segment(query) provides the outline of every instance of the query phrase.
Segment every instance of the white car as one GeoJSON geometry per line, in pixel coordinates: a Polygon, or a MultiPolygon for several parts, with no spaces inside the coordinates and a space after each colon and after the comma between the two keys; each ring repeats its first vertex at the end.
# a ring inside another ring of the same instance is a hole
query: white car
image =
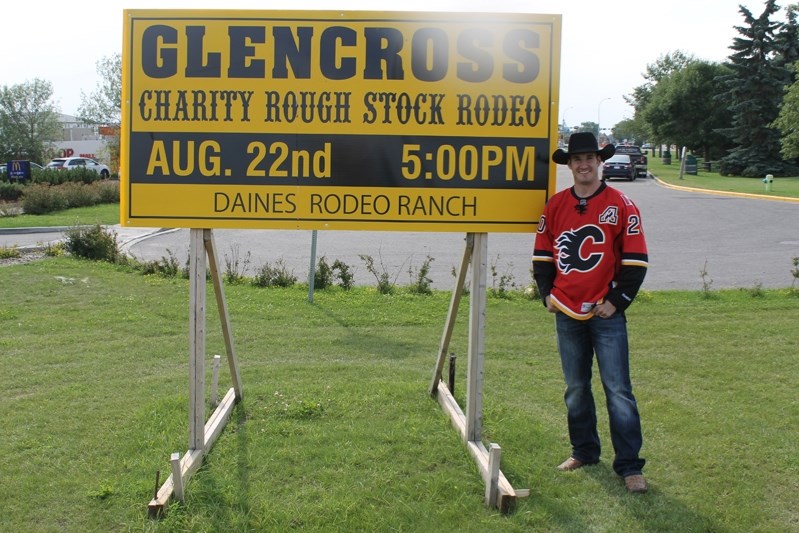
{"type": "Polygon", "coordinates": [[[103,179],[107,179],[110,175],[110,171],[107,166],[91,158],[77,157],[66,157],[62,158],[54,158],[46,165],[45,169],[69,170],[71,169],[86,168],[94,171],[100,174],[103,179]]]}

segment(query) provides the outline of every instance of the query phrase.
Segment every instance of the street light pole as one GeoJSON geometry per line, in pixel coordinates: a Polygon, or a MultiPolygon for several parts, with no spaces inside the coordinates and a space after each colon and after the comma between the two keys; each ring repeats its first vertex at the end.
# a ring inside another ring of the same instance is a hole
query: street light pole
{"type": "Polygon", "coordinates": [[[562,123],[564,127],[568,125],[567,124],[565,120],[567,114],[569,110],[573,109],[573,106],[569,106],[565,111],[564,110],[561,116],[562,120],[562,123]]]}
{"type": "Polygon", "coordinates": [[[603,99],[598,103],[597,120],[598,132],[598,137],[601,136],[601,122],[600,120],[601,106],[604,101],[610,100],[613,98],[609,97],[607,97],[603,99]]]}

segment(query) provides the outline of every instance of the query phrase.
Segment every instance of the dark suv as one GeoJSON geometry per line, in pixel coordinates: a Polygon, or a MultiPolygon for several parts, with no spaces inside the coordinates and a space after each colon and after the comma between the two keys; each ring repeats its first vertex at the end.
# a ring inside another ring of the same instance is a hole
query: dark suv
{"type": "Polygon", "coordinates": [[[636,169],[637,176],[646,177],[648,173],[648,169],[647,167],[648,161],[646,156],[642,151],[640,147],[635,145],[617,145],[615,152],[617,154],[624,154],[629,155],[636,169]]]}

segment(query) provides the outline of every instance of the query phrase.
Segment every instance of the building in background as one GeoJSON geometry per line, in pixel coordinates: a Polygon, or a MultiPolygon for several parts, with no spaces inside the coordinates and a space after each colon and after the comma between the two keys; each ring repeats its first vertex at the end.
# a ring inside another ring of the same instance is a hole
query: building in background
{"type": "Polygon", "coordinates": [[[107,147],[107,143],[115,138],[118,130],[110,127],[83,123],[76,117],[68,115],[60,114],[58,119],[62,124],[61,138],[52,143],[56,157],[85,157],[94,159],[107,165],[114,170],[118,167],[118,163],[112,159],[110,152],[107,147]]]}

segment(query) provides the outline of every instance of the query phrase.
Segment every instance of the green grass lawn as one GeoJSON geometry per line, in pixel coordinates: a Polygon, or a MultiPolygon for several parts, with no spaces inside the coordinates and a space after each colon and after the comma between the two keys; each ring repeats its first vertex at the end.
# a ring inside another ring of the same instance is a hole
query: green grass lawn
{"type": "MultiPolygon", "coordinates": [[[[483,507],[483,481],[449,421],[427,391],[450,298],[450,294],[381,296],[371,288],[318,291],[311,306],[305,289],[259,289],[246,285],[226,286],[245,397],[202,466],[188,484],[186,504],[174,504],[162,521],[148,520],[146,507],[154,492],[156,470],[168,476],[170,454],[188,447],[188,281],[129,273],[120,267],[63,257],[0,268],[0,439],[0,531],[383,531],[626,531],[793,531],[799,523],[799,464],[793,451],[799,419],[798,296],[787,289],[770,291],[644,292],[629,311],[633,380],[642,415],[650,493],[630,496],[614,473],[603,399],[597,382],[601,435],[606,448],[601,464],[564,474],[554,469],[569,453],[560,367],[555,344],[553,319],[538,302],[522,298],[488,299],[483,418],[484,440],[502,445],[502,470],[514,487],[532,489],[509,517],[483,507]]],[[[451,349],[459,356],[455,396],[464,402],[468,304],[463,302],[451,349]]],[[[208,308],[208,356],[226,353],[211,298],[208,308]]],[[[223,363],[221,391],[231,386],[223,363]]]]}
{"type": "MultiPolygon", "coordinates": [[[[47,227],[60,226],[91,225],[95,224],[108,225],[118,224],[120,219],[120,207],[118,203],[109,203],[86,207],[68,209],[44,215],[34,215],[24,214],[16,216],[0,216],[0,228],[47,227]]],[[[2,205],[0,205],[0,212],[3,212],[2,205]]]]}
{"type": "Polygon", "coordinates": [[[697,175],[684,174],[680,180],[680,162],[673,157],[670,165],[664,165],[661,158],[649,155],[648,164],[649,171],[659,179],[667,183],[679,186],[720,191],[761,195],[778,197],[799,198],[799,177],[774,177],[770,191],[766,191],[766,184],[761,179],[729,176],[722,176],[717,172],[708,172],[703,170],[700,163],[697,175]]]}

